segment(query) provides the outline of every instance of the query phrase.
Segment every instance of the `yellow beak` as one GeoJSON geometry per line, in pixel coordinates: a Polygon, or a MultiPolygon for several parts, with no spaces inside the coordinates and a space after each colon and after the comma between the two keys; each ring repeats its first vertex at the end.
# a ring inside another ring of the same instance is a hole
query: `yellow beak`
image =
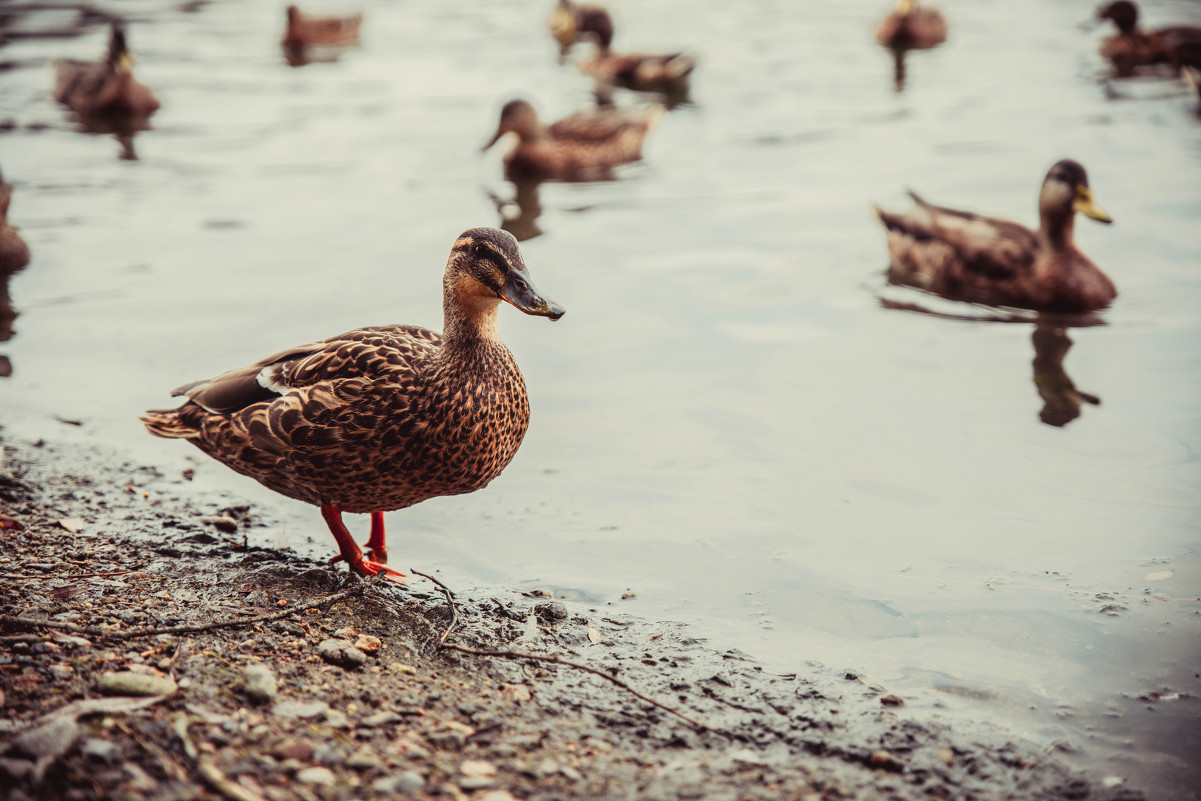
{"type": "Polygon", "coordinates": [[[1090,189],[1085,186],[1078,186],[1073,204],[1073,210],[1080,212],[1093,219],[1105,223],[1112,223],[1112,218],[1095,203],[1090,189]]]}

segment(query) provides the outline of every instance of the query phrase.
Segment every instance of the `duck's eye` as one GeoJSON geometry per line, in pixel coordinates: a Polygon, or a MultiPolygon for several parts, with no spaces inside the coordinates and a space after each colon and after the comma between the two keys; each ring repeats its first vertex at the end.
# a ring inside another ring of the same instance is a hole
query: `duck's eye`
{"type": "Polygon", "coordinates": [[[486,246],[481,243],[476,243],[473,247],[473,252],[474,256],[479,257],[484,257],[487,251],[486,246]]]}

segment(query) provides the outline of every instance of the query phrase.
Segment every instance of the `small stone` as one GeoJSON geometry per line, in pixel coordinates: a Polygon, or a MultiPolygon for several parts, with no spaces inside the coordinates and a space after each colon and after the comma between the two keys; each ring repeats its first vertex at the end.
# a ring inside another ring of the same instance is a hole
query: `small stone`
{"type": "Polygon", "coordinates": [[[325,712],[325,720],[326,724],[334,728],[346,729],[350,727],[350,721],[346,714],[338,710],[330,709],[325,712]]]}
{"type": "Polygon", "coordinates": [[[430,744],[439,750],[458,751],[463,749],[466,744],[466,735],[459,731],[451,730],[430,734],[427,738],[430,744]]]}
{"type": "Polygon", "coordinates": [[[460,789],[469,792],[490,787],[495,783],[493,777],[463,777],[457,781],[460,789]]]}
{"type": "Polygon", "coordinates": [[[113,742],[97,738],[89,738],[83,742],[80,750],[82,755],[86,758],[102,762],[112,766],[121,760],[121,748],[113,742]]]}
{"type": "Polygon", "coordinates": [[[425,779],[421,774],[415,771],[406,771],[399,774],[379,779],[372,783],[371,789],[381,795],[390,795],[401,794],[416,797],[421,793],[425,786],[425,779]]]}
{"type": "Polygon", "coordinates": [[[556,775],[559,771],[559,764],[553,758],[547,757],[542,760],[537,766],[535,770],[537,776],[541,778],[556,775]]]}
{"type": "Polygon", "coordinates": [[[555,622],[565,620],[568,616],[568,612],[564,603],[553,601],[536,605],[534,609],[538,618],[544,622],[555,622]]]}
{"type": "Polygon", "coordinates": [[[329,709],[328,704],[322,701],[316,701],[304,703],[290,700],[276,703],[272,708],[272,714],[278,717],[286,719],[310,719],[325,714],[329,709]]]}
{"type": "Polygon", "coordinates": [[[108,672],[101,675],[98,685],[100,692],[110,695],[131,696],[153,696],[173,693],[177,688],[175,681],[169,677],[129,672],[108,672]]]}
{"type": "Polygon", "coordinates": [[[51,675],[60,680],[65,680],[74,676],[75,672],[74,668],[68,664],[53,664],[48,669],[51,675]]]}
{"type": "Polygon", "coordinates": [[[242,690],[249,699],[259,704],[268,703],[275,697],[278,691],[276,678],[272,672],[264,663],[253,663],[244,667],[242,672],[243,682],[242,690]]]}
{"type": "Polygon", "coordinates": [[[870,767],[893,771],[899,771],[903,769],[903,764],[897,757],[887,750],[877,750],[870,755],[869,762],[870,767]]]}
{"type": "Polygon", "coordinates": [[[34,772],[35,766],[33,762],[24,759],[0,758],[0,776],[8,776],[16,782],[20,782],[32,776],[34,772]]]}
{"type": "Polygon", "coordinates": [[[382,647],[382,642],[379,637],[366,634],[359,634],[354,644],[355,648],[367,654],[373,654],[378,652],[382,647]]]}
{"type": "Polygon", "coordinates": [[[955,761],[955,755],[952,749],[944,747],[937,750],[937,757],[948,767],[953,766],[955,761]]]}
{"type": "Polygon", "coordinates": [[[334,633],[335,638],[350,640],[354,638],[359,632],[355,626],[351,625],[336,630],[334,633]]]}
{"type": "Polygon", "coordinates": [[[349,670],[363,665],[367,660],[367,655],[345,640],[334,639],[330,638],[322,641],[318,646],[318,655],[326,662],[349,670]]]}
{"type": "Polygon", "coordinates": [[[892,694],[881,696],[880,701],[883,706],[900,706],[904,705],[904,699],[898,695],[892,694]]]}
{"type": "Polygon", "coordinates": [[[460,771],[464,776],[471,777],[491,777],[496,775],[498,770],[494,764],[481,760],[465,760],[460,767],[460,771]]]}
{"type": "Polygon", "coordinates": [[[319,786],[331,786],[335,781],[335,774],[328,768],[320,766],[314,766],[298,771],[295,778],[301,783],[319,786]]]}
{"type": "Polygon", "coordinates": [[[362,727],[373,728],[401,721],[402,717],[397,713],[389,711],[381,711],[362,719],[358,725],[362,727]]]}
{"type": "Polygon", "coordinates": [[[409,675],[414,675],[418,672],[415,667],[398,662],[393,662],[388,665],[388,671],[409,675]]]}
{"type": "Polygon", "coordinates": [[[637,597],[637,593],[632,591],[626,591],[621,594],[621,599],[626,600],[631,599],[637,597]]]}
{"type": "Polygon", "coordinates": [[[10,751],[36,759],[55,759],[70,750],[81,735],[81,729],[73,717],[61,716],[22,734],[13,741],[10,751]]]}
{"type": "Polygon", "coordinates": [[[378,754],[368,746],[364,745],[359,748],[350,755],[346,761],[346,766],[359,770],[365,770],[379,766],[381,762],[378,754]]]}
{"type": "Polygon", "coordinates": [[[308,741],[293,739],[287,739],[277,744],[270,752],[279,759],[294,759],[303,762],[311,761],[314,753],[314,746],[308,741]]]}

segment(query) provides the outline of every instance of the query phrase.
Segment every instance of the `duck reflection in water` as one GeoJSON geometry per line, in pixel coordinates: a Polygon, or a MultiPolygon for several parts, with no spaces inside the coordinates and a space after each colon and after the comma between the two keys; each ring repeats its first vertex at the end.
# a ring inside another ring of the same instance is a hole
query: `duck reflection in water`
{"type": "Polygon", "coordinates": [[[318,17],[305,14],[294,5],[289,5],[286,10],[286,28],[280,44],[289,66],[298,67],[308,64],[336,61],[345,50],[359,45],[359,35],[362,19],[362,13],[344,17],[318,17]]]}
{"type": "MultiPolygon", "coordinates": [[[[5,342],[11,339],[14,334],[13,323],[18,314],[12,304],[9,292],[9,281],[12,275],[24,268],[30,260],[30,251],[15,229],[8,221],[8,211],[13,187],[0,176],[0,342],[5,342]]],[[[12,373],[12,366],[7,356],[0,354],[0,377],[9,377],[12,373]]]]}
{"type": "Polygon", "coordinates": [[[511,234],[520,242],[535,238],[543,233],[536,221],[543,210],[539,198],[539,180],[516,180],[512,182],[516,191],[512,200],[507,200],[490,191],[489,195],[500,215],[500,228],[511,234]]]}
{"type": "Polygon", "coordinates": [[[947,29],[946,22],[938,10],[924,6],[920,7],[912,0],[898,0],[895,10],[878,25],[876,33],[878,43],[891,50],[894,58],[894,89],[898,92],[903,91],[905,80],[905,59],[908,51],[934,48],[945,40],[947,29]]]}
{"type": "Polygon", "coordinates": [[[1036,325],[1032,338],[1035,350],[1033,365],[1035,387],[1045,403],[1039,415],[1042,422],[1057,427],[1063,427],[1080,416],[1083,403],[1099,405],[1101,401],[1098,396],[1078,390],[1064,368],[1063,362],[1073,343],[1067,334],[1066,327],[1040,320],[1036,325]]]}

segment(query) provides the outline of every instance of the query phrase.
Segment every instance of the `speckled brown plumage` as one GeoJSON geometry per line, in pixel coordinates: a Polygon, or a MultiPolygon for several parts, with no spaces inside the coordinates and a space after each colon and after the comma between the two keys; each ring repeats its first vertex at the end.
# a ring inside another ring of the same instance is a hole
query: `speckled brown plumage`
{"type": "MultiPolygon", "coordinates": [[[[406,507],[433,497],[471,492],[486,486],[512,460],[529,424],[529,405],[521,372],[496,331],[496,310],[502,298],[527,313],[558,319],[564,310],[540,296],[531,283],[515,240],[508,233],[484,228],[468,230],[455,242],[444,276],[444,334],[407,324],[363,328],[279,353],[248,366],[175,390],[189,400],[177,409],[148,412],[142,422],[157,436],[185,438],[215,459],[289,497],[321,506],[324,512],[380,513],[406,507]]],[[[345,559],[361,572],[375,572],[354,549],[350,551],[330,522],[345,559]]]]}
{"type": "Polygon", "coordinates": [[[904,215],[876,210],[887,230],[891,262],[887,279],[892,283],[914,286],[952,299],[1045,311],[1088,312],[1107,306],[1118,294],[1111,280],[1075,247],[1073,239],[1074,216],[1077,210],[1104,223],[1111,219],[1094,204],[1084,169],[1074,161],[1062,160],[1050,168],[1039,195],[1040,227],[1036,232],[1012,222],[934,206],[912,193],[916,206],[904,215]]]}
{"type": "Polygon", "coordinates": [[[152,92],[132,76],[132,57],[128,51],[124,23],[114,22],[111,27],[108,51],[105,59],[97,62],[58,59],[53,62],[56,75],[55,100],[66,105],[84,117],[148,118],[160,107],[159,102],[152,92]]]}
{"type": "Polygon", "coordinates": [[[516,180],[577,180],[607,177],[613,167],[641,158],[643,140],[663,112],[660,108],[648,113],[636,113],[614,109],[604,109],[588,114],[577,114],[547,126],[542,125],[533,107],[525,100],[512,100],[502,110],[497,132],[483,148],[488,149],[507,133],[515,133],[518,140],[505,156],[506,173],[516,180]]]}
{"type": "Polygon", "coordinates": [[[914,0],[898,0],[896,10],[882,21],[877,28],[877,40],[881,45],[896,49],[928,49],[945,41],[947,30],[946,22],[938,10],[927,6],[917,6],[914,0]]]}
{"type": "Polygon", "coordinates": [[[27,246],[15,229],[8,221],[8,212],[11,200],[12,186],[0,176],[0,280],[4,280],[27,265],[30,259],[30,252],[27,246]]]}
{"type": "Polygon", "coordinates": [[[1112,63],[1118,76],[1130,76],[1140,67],[1171,63],[1177,70],[1186,66],[1201,67],[1201,28],[1193,26],[1172,26],[1146,31],[1138,26],[1138,7],[1129,0],[1117,0],[1100,8],[1097,14],[1098,19],[1108,19],[1117,27],[1118,33],[1106,40],[1101,46],[1101,54],[1112,63]]]}
{"type": "Polygon", "coordinates": [[[664,54],[616,53],[612,50],[613,26],[606,13],[604,21],[580,22],[580,39],[586,33],[596,40],[597,48],[593,57],[580,62],[579,67],[582,72],[595,78],[604,85],[624,88],[636,91],[661,93],[674,101],[686,99],[689,88],[689,78],[696,66],[695,57],[683,52],[664,54]]]}

